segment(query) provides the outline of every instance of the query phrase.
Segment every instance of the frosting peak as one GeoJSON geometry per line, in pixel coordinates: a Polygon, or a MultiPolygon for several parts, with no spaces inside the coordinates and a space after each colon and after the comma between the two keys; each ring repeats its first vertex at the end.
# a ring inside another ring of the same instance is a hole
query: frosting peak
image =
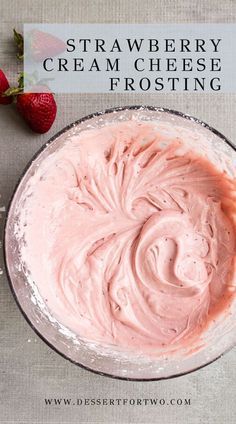
{"type": "Polygon", "coordinates": [[[207,160],[190,152],[182,155],[178,152],[185,140],[166,138],[158,132],[158,124],[129,121],[82,132],[65,143],[63,147],[43,162],[29,184],[25,204],[27,225],[24,229],[25,246],[22,251],[24,260],[52,314],[63,324],[67,326],[83,338],[128,349],[158,353],[159,347],[177,344],[182,344],[201,333],[216,311],[224,309],[226,299],[230,300],[232,293],[229,289],[235,255],[235,227],[232,217],[232,205],[234,183],[221,173],[207,160]]]}

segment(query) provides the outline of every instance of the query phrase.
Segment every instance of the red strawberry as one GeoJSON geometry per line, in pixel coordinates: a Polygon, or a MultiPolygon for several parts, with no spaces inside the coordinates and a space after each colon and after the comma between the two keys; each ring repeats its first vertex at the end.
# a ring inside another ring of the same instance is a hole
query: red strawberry
{"type": "Polygon", "coordinates": [[[2,93],[9,89],[9,83],[3,71],[1,69],[0,72],[0,104],[4,105],[8,105],[8,104],[12,103],[13,99],[13,97],[11,96],[5,96],[7,97],[2,96],[2,93]]]}
{"type": "MultiPolygon", "coordinates": [[[[36,62],[40,62],[48,57],[53,57],[58,55],[66,50],[66,46],[65,42],[49,33],[44,32],[39,30],[34,29],[27,33],[26,40],[27,48],[30,53],[30,55],[36,62]]],[[[13,29],[14,36],[14,40],[17,46],[18,50],[17,55],[18,59],[22,60],[24,55],[24,39],[22,34],[13,29]]]]}
{"type": "Polygon", "coordinates": [[[66,45],[63,41],[56,37],[48,33],[38,30],[34,29],[28,36],[29,38],[31,53],[34,60],[39,62],[43,60],[48,57],[53,57],[65,51],[66,45]]]}
{"type": "Polygon", "coordinates": [[[32,130],[38,133],[44,133],[48,131],[51,127],[54,121],[56,116],[57,108],[55,100],[53,94],[45,91],[45,87],[38,87],[45,92],[30,93],[23,93],[17,95],[17,106],[18,110],[24,119],[32,130]]]}

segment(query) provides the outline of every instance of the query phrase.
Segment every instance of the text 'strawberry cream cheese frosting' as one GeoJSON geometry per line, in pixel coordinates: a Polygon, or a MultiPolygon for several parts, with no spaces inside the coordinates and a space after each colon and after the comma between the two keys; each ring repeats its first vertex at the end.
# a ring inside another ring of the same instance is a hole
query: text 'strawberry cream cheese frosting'
{"type": "Polygon", "coordinates": [[[27,186],[21,223],[24,233],[24,245],[22,249],[22,257],[50,312],[58,321],[84,339],[118,347],[125,350],[155,354],[163,347],[183,346],[196,339],[216,316],[226,310],[234,295],[233,274],[236,251],[234,214],[235,200],[235,183],[206,159],[191,151],[181,154],[181,146],[189,141],[180,137],[171,137],[158,131],[158,123],[131,121],[113,123],[100,128],[83,131],[67,140],[62,148],[43,161],[27,186]]]}

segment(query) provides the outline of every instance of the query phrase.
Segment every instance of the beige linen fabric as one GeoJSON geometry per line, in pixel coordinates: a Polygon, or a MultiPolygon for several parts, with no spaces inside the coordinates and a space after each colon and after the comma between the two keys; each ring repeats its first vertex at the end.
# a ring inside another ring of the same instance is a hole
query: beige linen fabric
{"type": "MultiPolygon", "coordinates": [[[[36,336],[21,315],[9,290],[5,273],[0,271],[0,424],[30,424],[117,423],[206,424],[233,424],[236,419],[236,356],[233,350],[211,365],[197,372],[172,380],[156,382],[128,382],[110,379],[90,373],[68,362],[54,352],[36,336]],[[114,406],[45,406],[44,398],[54,398],[151,398],[191,398],[191,406],[114,406]]],[[[235,94],[163,94],[123,94],[57,95],[58,113],[56,122],[48,134],[40,136],[32,134],[17,115],[14,108],[0,107],[0,140],[1,144],[0,165],[0,208],[7,205],[14,187],[26,164],[41,145],[56,132],[69,123],[92,112],[114,106],[132,104],[145,104],[162,106],[179,110],[193,115],[209,123],[231,139],[236,141],[235,94]]],[[[236,1],[200,0],[158,0],[122,0],[91,0],[1,0],[0,25],[0,67],[9,73],[12,84],[16,79],[17,65],[11,40],[12,26],[20,30],[23,22],[107,22],[139,23],[236,22],[236,1]]],[[[2,227],[5,212],[1,212],[2,218],[0,223],[2,227]]],[[[1,247],[1,268],[3,268],[1,247]]]]}

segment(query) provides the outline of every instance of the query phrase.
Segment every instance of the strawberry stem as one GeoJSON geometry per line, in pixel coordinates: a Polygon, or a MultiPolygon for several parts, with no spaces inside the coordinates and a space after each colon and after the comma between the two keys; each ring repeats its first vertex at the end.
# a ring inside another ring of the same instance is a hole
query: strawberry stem
{"type": "Polygon", "coordinates": [[[17,58],[20,60],[22,60],[24,56],[24,42],[23,35],[21,33],[17,32],[15,28],[13,30],[13,34],[14,40],[16,44],[18,49],[17,58]]]}
{"type": "Polygon", "coordinates": [[[8,97],[17,95],[23,92],[23,89],[22,89],[18,87],[11,87],[13,88],[8,88],[5,92],[1,94],[4,97],[8,97]]]}
{"type": "Polygon", "coordinates": [[[36,84],[38,81],[37,71],[30,75],[22,72],[19,74],[18,83],[18,87],[11,87],[9,88],[3,93],[2,94],[3,97],[15,96],[24,92],[24,81],[27,81],[27,84],[32,86],[36,84]]]}

